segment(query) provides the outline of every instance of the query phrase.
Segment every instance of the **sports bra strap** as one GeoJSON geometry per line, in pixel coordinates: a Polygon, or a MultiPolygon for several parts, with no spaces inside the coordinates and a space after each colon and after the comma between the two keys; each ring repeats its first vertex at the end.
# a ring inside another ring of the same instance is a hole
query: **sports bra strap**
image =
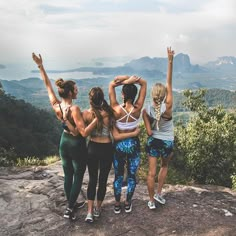
{"type": "Polygon", "coordinates": [[[59,102],[59,107],[62,114],[62,118],[61,118],[63,121],[63,112],[60,104],[59,102]]]}
{"type": "Polygon", "coordinates": [[[119,106],[123,109],[122,110],[127,114],[117,120],[118,121],[120,121],[126,117],[126,122],[127,124],[128,120],[130,116],[133,120],[135,120],[136,122],[137,118],[133,117],[131,114],[134,109],[134,108],[133,106],[129,112],[127,112],[127,110],[121,105],[119,106]]]}

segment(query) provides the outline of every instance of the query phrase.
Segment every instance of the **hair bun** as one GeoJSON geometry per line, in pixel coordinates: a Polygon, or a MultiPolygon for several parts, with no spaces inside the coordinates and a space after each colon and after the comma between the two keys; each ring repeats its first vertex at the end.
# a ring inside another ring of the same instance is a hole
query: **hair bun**
{"type": "Polygon", "coordinates": [[[64,80],[61,78],[60,78],[55,81],[55,85],[60,88],[63,88],[64,86],[64,80]]]}

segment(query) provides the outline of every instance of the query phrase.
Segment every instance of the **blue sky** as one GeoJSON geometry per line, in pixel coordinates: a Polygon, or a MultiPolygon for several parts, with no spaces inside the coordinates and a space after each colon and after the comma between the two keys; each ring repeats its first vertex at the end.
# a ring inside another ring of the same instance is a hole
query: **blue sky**
{"type": "Polygon", "coordinates": [[[83,61],[87,61],[93,58],[110,57],[119,57],[138,58],[143,56],[166,57],[166,47],[171,45],[177,53],[185,53],[190,55],[192,63],[197,63],[201,64],[210,60],[214,60],[220,56],[236,56],[235,40],[236,36],[236,1],[232,0],[145,0],[39,0],[9,0],[0,2],[0,64],[17,63],[28,63],[32,65],[31,52],[41,53],[50,68],[63,65],[74,67],[83,61]]]}

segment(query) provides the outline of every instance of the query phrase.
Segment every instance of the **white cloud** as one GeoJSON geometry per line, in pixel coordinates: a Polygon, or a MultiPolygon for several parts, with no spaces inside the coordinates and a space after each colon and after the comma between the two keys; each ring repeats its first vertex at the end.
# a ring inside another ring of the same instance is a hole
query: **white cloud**
{"type": "Polygon", "coordinates": [[[235,27],[236,17],[233,11],[236,4],[233,0],[209,0],[191,1],[157,0],[145,1],[145,8],[142,0],[133,1],[119,0],[84,0],[76,1],[54,0],[48,1],[44,0],[38,1],[26,0],[20,1],[13,0],[0,2],[0,31],[1,35],[0,42],[1,53],[0,64],[13,61],[30,60],[31,51],[41,52],[49,62],[55,60],[71,64],[94,57],[115,56],[127,56],[131,57],[148,56],[166,56],[166,46],[172,46],[177,53],[181,52],[189,54],[193,62],[206,61],[224,55],[236,56],[236,48],[233,47],[236,35],[235,27]]]}

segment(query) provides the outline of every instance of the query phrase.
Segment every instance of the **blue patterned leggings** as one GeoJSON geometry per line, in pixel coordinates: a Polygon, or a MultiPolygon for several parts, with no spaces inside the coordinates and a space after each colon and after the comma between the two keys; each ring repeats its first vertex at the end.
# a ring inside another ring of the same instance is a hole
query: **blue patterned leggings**
{"type": "Polygon", "coordinates": [[[127,180],[128,184],[127,189],[126,201],[129,202],[131,201],[136,185],[136,173],[138,169],[140,162],[140,144],[139,140],[136,136],[135,138],[130,138],[119,141],[115,143],[113,164],[115,172],[115,179],[113,184],[114,186],[114,192],[115,198],[117,202],[120,202],[122,188],[122,184],[124,176],[124,167],[127,162],[127,180]]]}

